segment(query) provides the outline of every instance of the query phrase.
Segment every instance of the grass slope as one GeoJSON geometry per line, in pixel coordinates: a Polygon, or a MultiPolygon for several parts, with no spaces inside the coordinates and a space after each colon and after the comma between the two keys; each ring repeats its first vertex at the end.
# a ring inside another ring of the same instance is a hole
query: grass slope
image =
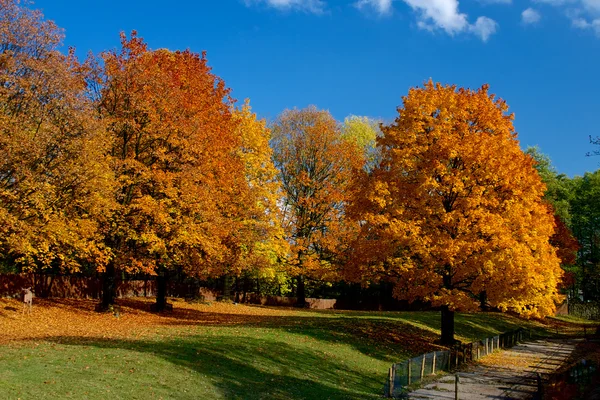
{"type": "MultiPolygon", "coordinates": [[[[31,316],[21,315],[18,302],[0,298],[0,399],[106,399],[375,399],[381,396],[388,368],[393,363],[440,347],[435,344],[439,333],[439,312],[364,312],[300,310],[214,303],[210,305],[192,304],[176,301],[174,313],[156,314],[148,312],[150,299],[122,300],[122,315],[118,318],[111,315],[93,313],[93,301],[39,300],[31,316]]],[[[509,316],[496,314],[457,314],[456,327],[459,338],[465,341],[486,337],[530,323],[509,316]]]]}

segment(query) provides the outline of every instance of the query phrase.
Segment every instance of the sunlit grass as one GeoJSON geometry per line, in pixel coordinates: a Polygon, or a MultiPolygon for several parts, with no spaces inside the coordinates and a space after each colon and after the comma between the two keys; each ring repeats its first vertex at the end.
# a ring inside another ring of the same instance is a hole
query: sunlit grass
{"type": "MultiPolygon", "coordinates": [[[[438,312],[367,312],[300,310],[215,303],[211,304],[190,304],[176,300],[174,312],[157,315],[146,311],[151,300],[137,299],[122,302],[122,314],[117,318],[109,314],[94,314],[92,301],[71,302],[67,300],[38,302],[31,316],[22,316],[12,300],[0,301],[0,328],[4,333],[0,356],[0,399],[31,398],[142,399],[375,399],[381,397],[388,369],[392,363],[442,347],[435,343],[439,337],[440,317],[438,312]]],[[[465,342],[490,336],[522,326],[532,327],[536,324],[505,315],[490,313],[456,315],[457,337],[465,342]]]]}

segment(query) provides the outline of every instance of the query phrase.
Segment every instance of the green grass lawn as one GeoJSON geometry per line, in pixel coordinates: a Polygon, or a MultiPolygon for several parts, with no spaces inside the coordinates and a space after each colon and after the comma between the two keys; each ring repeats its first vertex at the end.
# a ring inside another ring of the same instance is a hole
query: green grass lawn
{"type": "MultiPolygon", "coordinates": [[[[216,323],[194,324],[175,320],[157,327],[151,335],[142,339],[130,338],[103,339],[98,337],[58,336],[13,342],[0,347],[0,399],[308,399],[381,399],[388,369],[392,363],[438,348],[435,343],[439,334],[439,312],[356,312],[291,310],[283,316],[257,315],[249,321],[226,315],[216,323]]],[[[493,314],[456,314],[457,337],[465,342],[494,335],[529,323],[505,315],[493,314]]]]}

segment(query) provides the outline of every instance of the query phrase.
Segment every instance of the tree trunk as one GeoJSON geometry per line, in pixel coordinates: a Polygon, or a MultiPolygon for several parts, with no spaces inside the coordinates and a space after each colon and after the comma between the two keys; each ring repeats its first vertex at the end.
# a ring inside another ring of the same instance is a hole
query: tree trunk
{"type": "Polygon", "coordinates": [[[445,305],[441,307],[441,344],[446,345],[451,345],[455,344],[454,336],[455,332],[454,315],[455,315],[454,311],[450,311],[449,306],[445,305]]]}
{"type": "Polygon", "coordinates": [[[97,311],[103,312],[108,310],[111,305],[114,305],[116,296],[116,269],[113,263],[111,261],[106,267],[105,271],[102,275],[102,292],[101,303],[97,306],[97,311]]]}
{"type": "Polygon", "coordinates": [[[307,305],[306,300],[305,287],[304,280],[302,275],[297,276],[297,291],[296,296],[297,298],[296,307],[304,308],[307,305]]]}
{"type": "Polygon", "coordinates": [[[233,286],[233,280],[231,276],[227,275],[226,274],[223,278],[223,298],[229,300],[233,299],[232,298],[232,294],[231,294],[233,286]]]}
{"type": "MultiPolygon", "coordinates": [[[[441,308],[441,344],[446,345],[454,345],[455,341],[454,336],[455,332],[454,315],[454,311],[450,310],[448,305],[443,305],[441,308]]],[[[452,282],[451,267],[448,263],[445,267],[446,272],[443,278],[443,284],[445,289],[452,290],[452,282]]]]}
{"type": "Polygon", "coordinates": [[[167,289],[168,271],[164,268],[160,266],[158,275],[156,277],[156,302],[152,310],[158,312],[164,311],[167,306],[166,293],[167,295],[167,289]]]}
{"type": "Polygon", "coordinates": [[[482,291],[479,296],[480,298],[480,307],[481,311],[485,312],[489,310],[488,308],[487,299],[487,293],[486,291],[482,291]]]}

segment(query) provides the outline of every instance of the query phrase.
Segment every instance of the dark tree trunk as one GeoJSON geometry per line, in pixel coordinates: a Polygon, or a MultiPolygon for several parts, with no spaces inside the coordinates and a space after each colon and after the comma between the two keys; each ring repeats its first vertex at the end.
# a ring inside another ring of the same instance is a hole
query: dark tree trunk
{"type": "Polygon", "coordinates": [[[449,306],[445,305],[441,307],[441,344],[446,345],[451,345],[455,344],[454,336],[455,332],[454,315],[455,315],[454,311],[450,311],[449,306]]]}
{"type": "Polygon", "coordinates": [[[306,299],[305,288],[304,279],[302,275],[297,276],[297,287],[296,296],[297,298],[296,307],[300,307],[303,308],[307,306],[306,299]]]}
{"type": "Polygon", "coordinates": [[[102,294],[101,301],[96,310],[102,312],[109,310],[110,306],[115,304],[116,292],[116,269],[113,263],[111,261],[106,267],[105,271],[102,275],[102,294]]]}
{"type": "Polygon", "coordinates": [[[480,305],[481,311],[483,311],[485,312],[489,310],[487,302],[487,295],[486,291],[482,291],[479,296],[480,298],[480,305]]]}
{"type": "MultiPolygon", "coordinates": [[[[455,335],[454,312],[450,310],[448,305],[441,306],[441,344],[446,345],[455,345],[454,333],[455,335]]],[[[443,284],[445,289],[452,290],[452,283],[451,266],[446,264],[445,269],[445,274],[443,277],[443,284]]]]}
{"type": "Polygon", "coordinates": [[[236,276],[234,281],[235,283],[234,299],[234,303],[241,303],[242,301],[242,299],[240,293],[240,289],[241,285],[242,287],[244,286],[240,284],[240,278],[236,276]]]}
{"type": "Polygon", "coordinates": [[[232,277],[226,274],[223,278],[223,298],[228,300],[232,300],[232,295],[233,281],[232,277]]]}
{"type": "Polygon", "coordinates": [[[166,269],[161,267],[157,276],[156,277],[156,302],[152,310],[158,312],[164,311],[167,307],[167,299],[166,301],[167,291],[168,272],[166,269]]]}
{"type": "Polygon", "coordinates": [[[54,279],[54,275],[40,274],[38,279],[34,278],[34,292],[36,296],[42,298],[46,298],[50,297],[51,290],[54,279]]]}

